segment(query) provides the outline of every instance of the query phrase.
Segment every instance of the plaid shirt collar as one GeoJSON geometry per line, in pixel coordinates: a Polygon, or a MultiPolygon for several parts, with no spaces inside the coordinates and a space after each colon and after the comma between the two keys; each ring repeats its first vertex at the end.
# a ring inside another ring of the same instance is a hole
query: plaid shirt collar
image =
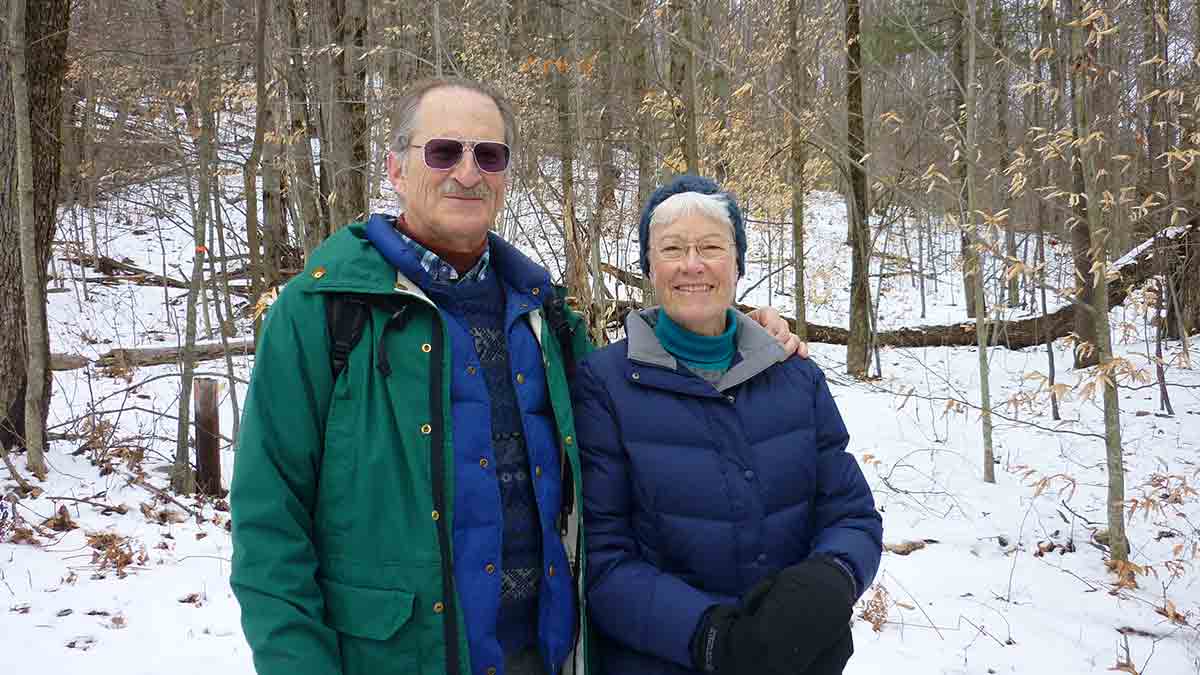
{"type": "Polygon", "coordinates": [[[475,265],[465,273],[460,276],[455,268],[442,260],[438,255],[407,235],[398,225],[403,222],[403,215],[397,217],[395,231],[403,242],[419,255],[422,268],[426,271],[434,282],[454,284],[466,282],[471,283],[485,281],[489,272],[490,258],[490,245],[485,246],[484,251],[475,265]]]}

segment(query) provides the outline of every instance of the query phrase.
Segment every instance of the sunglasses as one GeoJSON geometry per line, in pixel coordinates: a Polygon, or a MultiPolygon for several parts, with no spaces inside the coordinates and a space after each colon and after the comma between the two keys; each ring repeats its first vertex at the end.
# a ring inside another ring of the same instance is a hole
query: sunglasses
{"type": "Polygon", "coordinates": [[[413,144],[409,147],[423,148],[423,157],[425,165],[431,169],[439,171],[450,171],[461,161],[465,152],[469,149],[479,170],[484,173],[494,174],[504,172],[508,167],[510,159],[510,147],[505,143],[490,141],[461,140],[442,138],[435,138],[427,140],[423,145],[413,144]]]}

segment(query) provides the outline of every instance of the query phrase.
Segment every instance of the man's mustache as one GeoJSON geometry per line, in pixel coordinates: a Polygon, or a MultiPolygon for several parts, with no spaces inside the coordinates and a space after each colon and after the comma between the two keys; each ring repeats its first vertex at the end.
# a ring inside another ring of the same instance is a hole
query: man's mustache
{"type": "Polygon", "coordinates": [[[488,199],[492,196],[492,192],[488,186],[483,181],[473,187],[469,188],[462,185],[452,178],[444,184],[441,192],[445,196],[453,195],[468,198],[488,199]]]}

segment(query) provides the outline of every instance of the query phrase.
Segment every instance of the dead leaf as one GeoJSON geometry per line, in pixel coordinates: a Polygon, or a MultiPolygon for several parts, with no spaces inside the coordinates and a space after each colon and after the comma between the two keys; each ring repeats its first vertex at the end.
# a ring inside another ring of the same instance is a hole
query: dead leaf
{"type": "Polygon", "coordinates": [[[897,544],[893,543],[884,543],[884,549],[890,552],[900,555],[908,555],[915,551],[926,547],[926,541],[915,540],[913,541],[908,541],[897,544]]]}
{"type": "Polygon", "coordinates": [[[56,515],[43,522],[43,526],[59,532],[68,532],[79,527],[71,518],[66,505],[60,505],[56,515]]]}

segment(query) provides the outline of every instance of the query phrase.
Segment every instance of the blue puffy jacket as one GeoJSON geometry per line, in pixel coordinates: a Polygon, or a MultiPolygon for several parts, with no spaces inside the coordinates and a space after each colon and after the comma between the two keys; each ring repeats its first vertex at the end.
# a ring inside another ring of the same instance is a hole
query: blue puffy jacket
{"type": "Polygon", "coordinates": [[[855,459],[845,451],[849,437],[821,370],[808,360],[784,358],[782,347],[753,321],[739,314],[738,351],[732,367],[715,386],[678,365],[653,334],[653,310],[627,317],[627,339],[595,352],[581,363],[574,390],[576,430],[581,445],[588,561],[587,588],[590,617],[603,638],[597,653],[600,672],[627,675],[682,673],[691,671],[689,642],[704,611],[714,604],[732,602],[761,579],[817,553],[833,555],[851,571],[860,593],[869,586],[879,568],[883,526],[868,485],[855,459]]]}

